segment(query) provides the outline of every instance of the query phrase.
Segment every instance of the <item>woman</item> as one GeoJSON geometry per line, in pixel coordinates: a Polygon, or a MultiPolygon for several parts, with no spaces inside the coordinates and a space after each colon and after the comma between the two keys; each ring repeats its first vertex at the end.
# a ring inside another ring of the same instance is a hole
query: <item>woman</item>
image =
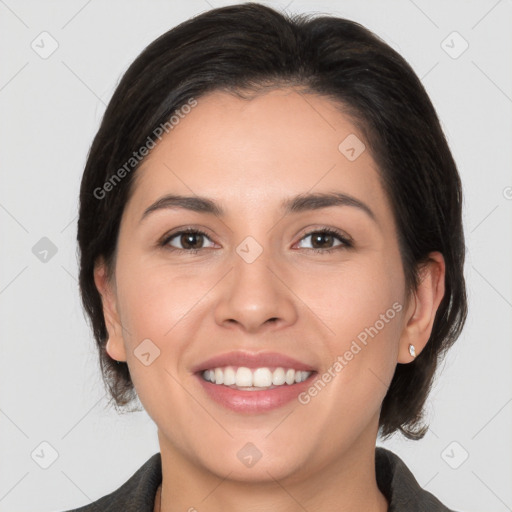
{"type": "Polygon", "coordinates": [[[80,252],[80,285],[84,306],[91,320],[105,382],[116,405],[125,407],[137,396],[157,426],[160,449],[117,491],[77,510],[169,511],[180,510],[244,510],[445,511],[449,508],[419,486],[399,456],[374,445],[379,434],[383,439],[398,431],[413,440],[424,436],[423,409],[438,362],[461,333],[467,310],[463,273],[464,253],[460,178],[434,109],[419,79],[401,56],[360,24],[334,17],[287,17],[263,5],[245,4],[211,10],[177,26],[149,45],[126,72],[111,100],[90,151],[81,186],[78,237],[80,252]]]}

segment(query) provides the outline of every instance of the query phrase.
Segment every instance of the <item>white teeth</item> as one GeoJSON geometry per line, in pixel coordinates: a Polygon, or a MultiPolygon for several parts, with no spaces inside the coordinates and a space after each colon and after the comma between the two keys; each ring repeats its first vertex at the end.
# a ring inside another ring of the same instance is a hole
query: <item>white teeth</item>
{"type": "Polygon", "coordinates": [[[293,384],[295,380],[295,370],[291,369],[288,369],[286,372],[286,383],[289,385],[293,384]]]}
{"type": "MultiPolygon", "coordinates": [[[[243,367],[238,367],[236,374],[236,381],[235,383],[237,387],[249,387],[253,386],[253,376],[252,372],[249,368],[243,367]]],[[[222,371],[221,369],[218,370],[222,371]]]]}
{"type": "Polygon", "coordinates": [[[224,371],[224,384],[227,386],[234,385],[236,382],[236,376],[235,371],[230,367],[226,367],[224,371]]]}
{"type": "Polygon", "coordinates": [[[268,387],[272,385],[272,372],[267,368],[259,368],[254,371],[253,376],[253,385],[256,387],[268,387]]]}
{"type": "Polygon", "coordinates": [[[283,385],[285,382],[285,372],[283,368],[276,368],[273,373],[272,376],[272,384],[275,385],[283,385]]]}
{"type": "Polygon", "coordinates": [[[267,388],[303,382],[311,375],[311,372],[291,369],[285,369],[281,367],[276,368],[273,372],[267,367],[252,369],[245,367],[234,368],[229,366],[222,368],[221,367],[205,370],[202,375],[205,380],[218,385],[223,385],[240,388],[249,388],[253,390],[256,388],[267,388]]]}

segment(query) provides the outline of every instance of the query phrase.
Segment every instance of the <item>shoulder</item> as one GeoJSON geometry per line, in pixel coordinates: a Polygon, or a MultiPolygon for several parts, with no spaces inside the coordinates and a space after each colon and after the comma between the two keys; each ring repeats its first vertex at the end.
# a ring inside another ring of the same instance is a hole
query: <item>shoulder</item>
{"type": "Polygon", "coordinates": [[[155,495],[158,487],[162,481],[161,458],[161,454],[157,453],[152,456],[121,486],[116,490],[89,504],[76,509],[69,510],[64,512],[153,512],[155,495]]]}
{"type": "Polygon", "coordinates": [[[411,472],[401,458],[392,452],[381,447],[376,447],[376,473],[377,483],[381,491],[386,497],[390,503],[389,512],[455,512],[441,503],[435,496],[421,487],[416,480],[411,472]]]}

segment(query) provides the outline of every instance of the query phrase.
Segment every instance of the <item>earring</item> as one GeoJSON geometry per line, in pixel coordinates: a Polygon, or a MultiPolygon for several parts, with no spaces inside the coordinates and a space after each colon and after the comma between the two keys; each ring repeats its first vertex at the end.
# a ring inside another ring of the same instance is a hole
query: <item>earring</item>
{"type": "Polygon", "coordinates": [[[415,349],[414,345],[410,344],[409,345],[409,351],[410,355],[414,358],[416,357],[415,349]]]}

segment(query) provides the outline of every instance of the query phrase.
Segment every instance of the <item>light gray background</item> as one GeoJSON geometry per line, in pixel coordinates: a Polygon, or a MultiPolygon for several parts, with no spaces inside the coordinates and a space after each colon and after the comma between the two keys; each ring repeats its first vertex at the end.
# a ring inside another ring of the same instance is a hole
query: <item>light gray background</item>
{"type": "MultiPolygon", "coordinates": [[[[1,170],[0,207],[2,262],[0,268],[1,357],[0,362],[0,511],[55,511],[83,505],[117,489],[158,449],[155,426],[145,412],[122,415],[107,409],[93,340],[79,303],[75,238],[78,189],[86,155],[107,104],[122,73],[147,44],[178,23],[202,11],[233,3],[218,0],[172,1],[0,1],[0,54],[1,170]],[[50,238],[58,252],[43,263],[31,250],[42,237],[50,238]],[[51,49],[51,39],[39,35],[45,30],[59,43],[56,52],[44,59],[31,48],[32,42],[40,52],[51,49]],[[51,462],[51,451],[42,441],[49,443],[59,456],[46,470],[39,465],[51,462]]],[[[453,1],[284,1],[265,2],[295,12],[320,12],[336,14],[363,23],[401,53],[420,76],[438,112],[461,174],[465,195],[464,219],[468,252],[466,270],[470,312],[464,333],[447,357],[427,405],[431,429],[423,441],[412,442],[398,436],[383,444],[403,458],[421,485],[454,510],[497,512],[512,510],[511,262],[512,162],[512,4],[511,0],[453,1]],[[470,47],[455,59],[465,43],[451,32],[457,31],[470,47]]]]}

